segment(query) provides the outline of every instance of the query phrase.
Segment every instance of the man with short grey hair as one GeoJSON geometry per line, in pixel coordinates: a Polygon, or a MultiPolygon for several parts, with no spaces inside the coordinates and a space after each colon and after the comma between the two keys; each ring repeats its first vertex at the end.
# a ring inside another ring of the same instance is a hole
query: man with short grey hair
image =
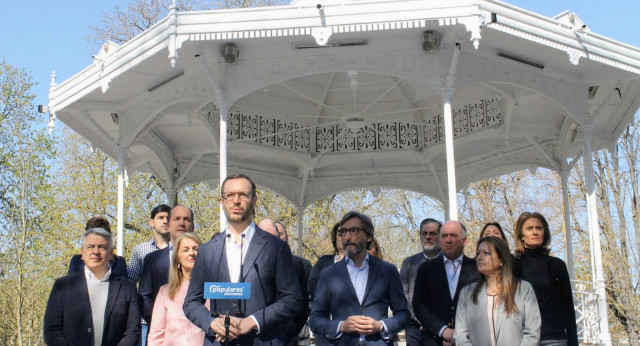
{"type": "Polygon", "coordinates": [[[421,248],[420,252],[404,259],[401,266],[400,275],[408,302],[412,317],[405,333],[408,346],[428,345],[431,337],[426,334],[413,312],[412,305],[412,301],[416,277],[418,269],[423,263],[434,258],[440,254],[440,249],[439,234],[442,223],[432,218],[426,218],[421,222],[418,230],[421,248]]]}
{"type": "Polygon", "coordinates": [[[82,256],[85,266],[84,270],[56,279],[47,304],[44,319],[44,340],[47,345],[136,345],[140,336],[140,318],[138,300],[135,284],[119,276],[112,275],[108,264],[113,248],[113,241],[110,233],[100,228],[91,228],[84,233],[82,256]]]}
{"type": "Polygon", "coordinates": [[[433,346],[437,345],[450,346],[454,344],[455,317],[460,290],[465,286],[476,281],[479,277],[475,260],[464,255],[463,251],[467,241],[466,227],[461,223],[452,219],[443,224],[440,230],[440,245],[442,254],[434,259],[425,262],[419,267],[416,277],[412,303],[414,312],[425,332],[429,336],[427,345],[433,346]]]}

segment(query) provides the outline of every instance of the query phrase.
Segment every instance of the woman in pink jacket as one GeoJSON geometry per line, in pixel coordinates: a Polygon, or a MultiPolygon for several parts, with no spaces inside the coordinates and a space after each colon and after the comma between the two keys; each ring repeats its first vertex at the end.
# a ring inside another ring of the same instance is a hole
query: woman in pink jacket
{"type": "MultiPolygon", "coordinates": [[[[202,345],[204,341],[204,331],[189,321],[184,314],[183,305],[198,249],[202,242],[195,234],[188,232],[179,237],[174,245],[169,275],[169,283],[161,287],[157,295],[154,305],[148,339],[148,346],[166,346],[170,345],[181,346],[202,345]]],[[[204,305],[209,307],[208,300],[204,305]]]]}

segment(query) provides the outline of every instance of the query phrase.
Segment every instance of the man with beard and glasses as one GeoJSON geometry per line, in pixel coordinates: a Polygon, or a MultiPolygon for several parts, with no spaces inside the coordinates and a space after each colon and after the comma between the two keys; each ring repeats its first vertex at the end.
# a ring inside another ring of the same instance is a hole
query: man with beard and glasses
{"type": "Polygon", "coordinates": [[[440,254],[439,232],[442,225],[441,222],[431,218],[425,218],[420,224],[419,231],[419,235],[422,251],[414,255],[405,258],[401,265],[400,276],[406,296],[408,301],[411,314],[411,319],[409,325],[406,329],[406,340],[408,346],[427,345],[430,338],[423,330],[413,311],[412,302],[415,282],[418,269],[422,263],[435,257],[440,254]]]}
{"type": "Polygon", "coordinates": [[[248,176],[237,174],[228,177],[222,182],[220,202],[228,222],[226,229],[211,240],[200,247],[193,270],[190,283],[184,305],[184,312],[188,319],[205,331],[206,335],[204,345],[219,345],[229,341],[241,345],[283,345],[284,341],[280,326],[286,321],[293,319],[302,312],[303,302],[301,291],[289,246],[284,242],[268,234],[256,226],[252,219],[257,200],[256,187],[248,176]],[[212,300],[210,304],[211,312],[204,307],[204,282],[245,282],[251,284],[251,297],[247,300],[212,300]],[[227,340],[224,320],[228,321],[228,338],[227,340]],[[230,317],[225,316],[228,311],[230,317]]]}
{"type": "Polygon", "coordinates": [[[323,336],[323,343],[349,346],[364,345],[393,345],[393,336],[407,326],[410,316],[407,303],[397,269],[394,265],[369,255],[367,251],[371,246],[374,235],[374,228],[371,220],[368,216],[352,210],[342,218],[338,232],[345,249],[345,259],[323,270],[318,281],[309,321],[310,328],[315,333],[323,336]],[[389,307],[393,313],[393,317],[388,316],[389,307]]]}

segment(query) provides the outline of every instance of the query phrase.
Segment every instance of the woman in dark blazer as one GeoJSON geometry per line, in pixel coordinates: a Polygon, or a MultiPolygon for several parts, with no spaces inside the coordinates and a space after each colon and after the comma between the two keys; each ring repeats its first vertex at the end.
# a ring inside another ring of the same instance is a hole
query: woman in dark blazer
{"type": "Polygon", "coordinates": [[[515,276],[527,281],[533,286],[539,305],[542,321],[540,345],[547,346],[577,346],[578,342],[575,313],[570,281],[566,265],[561,259],[549,255],[549,247],[551,236],[548,224],[544,216],[536,212],[523,212],[517,220],[514,232],[514,238],[516,246],[513,272],[515,276]]]}
{"type": "MultiPolygon", "coordinates": [[[[126,262],[123,257],[112,254],[112,259],[108,262],[113,275],[122,277],[128,280],[128,274],[126,262]]],[[[87,221],[85,231],[92,228],[101,228],[111,233],[110,224],[104,217],[93,217],[87,221]]],[[[84,263],[82,259],[82,255],[78,254],[72,256],[69,264],[68,273],[69,274],[84,270],[84,263]]]]}
{"type": "Polygon", "coordinates": [[[503,240],[489,235],[479,240],[477,247],[477,264],[479,276],[478,282],[466,286],[461,291],[457,307],[454,336],[456,346],[538,346],[541,322],[538,306],[534,291],[530,284],[514,277],[512,273],[511,262],[511,257],[507,243],[503,240]]]}

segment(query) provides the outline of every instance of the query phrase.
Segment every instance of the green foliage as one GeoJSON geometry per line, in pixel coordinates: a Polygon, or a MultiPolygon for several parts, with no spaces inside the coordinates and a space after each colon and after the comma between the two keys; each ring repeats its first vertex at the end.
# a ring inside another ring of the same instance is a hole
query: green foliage
{"type": "Polygon", "coordinates": [[[55,201],[53,197],[48,172],[48,162],[53,157],[52,140],[45,135],[43,129],[35,127],[37,118],[32,103],[34,97],[30,90],[33,85],[30,75],[23,70],[12,67],[3,60],[0,63],[0,242],[0,304],[3,310],[3,317],[0,321],[0,340],[4,344],[35,344],[39,343],[44,306],[41,298],[47,295],[48,289],[46,285],[51,268],[50,255],[58,250],[52,248],[47,235],[51,230],[55,201]]]}

